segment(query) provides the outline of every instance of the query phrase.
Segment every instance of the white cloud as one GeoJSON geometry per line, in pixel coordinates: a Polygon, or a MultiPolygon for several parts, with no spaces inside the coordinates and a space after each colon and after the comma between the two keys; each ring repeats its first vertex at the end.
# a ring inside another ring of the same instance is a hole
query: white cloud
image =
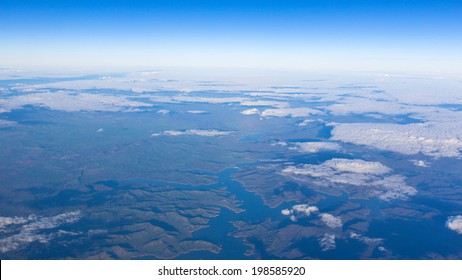
{"type": "Polygon", "coordinates": [[[429,156],[438,157],[460,157],[462,148],[462,123],[455,121],[451,123],[444,123],[440,122],[434,123],[417,123],[401,125],[400,124],[378,123],[364,123],[340,124],[335,127],[332,132],[332,139],[362,145],[370,146],[378,149],[391,151],[409,155],[421,153],[429,156]]]}
{"type": "Polygon", "coordinates": [[[159,113],[165,115],[169,113],[170,113],[170,111],[165,109],[160,109],[162,110],[158,110],[157,113],[159,113]]]}
{"type": "Polygon", "coordinates": [[[278,142],[271,143],[271,146],[285,146],[289,145],[287,143],[282,141],[278,141],[278,142]]]}
{"type": "Polygon", "coordinates": [[[319,239],[319,244],[321,248],[322,251],[327,251],[334,250],[336,247],[335,236],[336,235],[332,234],[325,233],[322,238],[319,239]]]}
{"type": "Polygon", "coordinates": [[[40,217],[35,215],[31,215],[27,217],[0,217],[0,232],[10,235],[0,240],[0,252],[3,253],[21,248],[33,242],[47,243],[50,240],[55,237],[68,233],[64,231],[49,231],[64,224],[77,222],[81,217],[81,211],[74,211],[72,212],[68,212],[50,217],[40,217]]]}
{"type": "Polygon", "coordinates": [[[317,212],[319,211],[318,207],[314,206],[311,206],[307,204],[300,204],[298,205],[294,205],[292,208],[293,212],[296,213],[301,213],[307,216],[310,216],[312,213],[317,212]]]}
{"type": "Polygon", "coordinates": [[[411,160],[412,163],[416,166],[421,167],[425,167],[423,168],[429,167],[429,166],[427,162],[422,160],[411,160]]]}
{"type": "Polygon", "coordinates": [[[103,128],[99,128],[96,132],[99,133],[101,133],[105,130],[103,128]]]}
{"type": "Polygon", "coordinates": [[[246,115],[251,115],[260,114],[260,112],[257,108],[253,108],[251,109],[245,110],[241,112],[241,114],[246,115]]]}
{"type": "Polygon", "coordinates": [[[383,239],[381,238],[372,238],[365,236],[353,232],[351,233],[350,234],[350,238],[357,240],[365,244],[372,246],[377,246],[383,242],[383,239]]]}
{"type": "Polygon", "coordinates": [[[207,113],[207,111],[197,110],[191,110],[187,111],[187,113],[194,114],[203,114],[207,113]]]}
{"type": "Polygon", "coordinates": [[[347,172],[365,174],[383,174],[388,173],[392,170],[386,166],[385,166],[378,162],[373,162],[365,161],[358,159],[344,159],[336,158],[325,162],[326,166],[328,166],[338,171],[343,172],[347,172]]]}
{"type": "Polygon", "coordinates": [[[308,218],[311,214],[319,211],[318,207],[314,206],[311,206],[307,204],[298,204],[300,205],[295,205],[290,209],[285,209],[281,210],[281,214],[287,216],[291,215],[291,217],[290,217],[292,221],[296,221],[295,213],[296,214],[301,214],[307,216],[308,218]]]}
{"type": "Polygon", "coordinates": [[[191,135],[202,136],[209,137],[220,136],[224,136],[232,134],[234,132],[228,131],[222,131],[210,129],[211,130],[191,129],[189,130],[181,131],[173,130],[169,130],[159,133],[154,133],[150,135],[153,136],[158,136],[163,135],[170,136],[191,135]]]}
{"type": "Polygon", "coordinates": [[[319,177],[331,175],[342,172],[364,174],[375,174],[377,175],[389,173],[392,170],[378,162],[371,162],[358,159],[349,159],[335,158],[330,160],[329,160],[320,165],[316,165],[306,164],[301,167],[290,166],[283,170],[284,173],[290,173],[298,175],[308,175],[314,177],[319,177]]]}
{"type": "Polygon", "coordinates": [[[262,117],[306,117],[314,114],[318,114],[322,113],[318,110],[309,108],[280,108],[278,109],[268,109],[264,110],[261,114],[262,117]]]}
{"type": "Polygon", "coordinates": [[[276,101],[266,100],[247,100],[249,101],[245,101],[241,102],[241,105],[244,106],[254,106],[256,107],[260,106],[269,107],[281,108],[285,108],[289,107],[289,103],[285,102],[276,101]]]}
{"type": "Polygon", "coordinates": [[[311,123],[312,123],[316,121],[311,119],[306,119],[308,120],[305,120],[297,124],[299,126],[306,126],[311,123]]]}
{"type": "Polygon", "coordinates": [[[209,103],[213,104],[232,103],[241,103],[249,100],[248,98],[236,97],[209,97],[197,96],[181,95],[177,95],[172,97],[171,98],[172,101],[187,102],[192,103],[209,103]]]}
{"type": "Polygon", "coordinates": [[[462,234],[462,215],[458,215],[456,216],[452,216],[448,217],[446,224],[447,227],[452,230],[458,233],[458,234],[462,234]]]}
{"type": "Polygon", "coordinates": [[[342,221],[340,217],[336,217],[330,214],[326,213],[321,213],[320,215],[321,219],[328,227],[333,228],[340,228],[343,226],[342,221]]]}
{"type": "Polygon", "coordinates": [[[292,177],[292,179],[306,181],[307,176],[311,182],[320,186],[351,187],[361,187],[360,191],[370,197],[376,197],[386,201],[394,199],[405,199],[416,194],[417,190],[405,183],[405,177],[398,175],[388,175],[392,170],[378,162],[369,162],[357,159],[331,159],[319,165],[309,164],[294,166],[288,166],[281,171],[283,175],[292,177]]]}
{"type": "Polygon", "coordinates": [[[337,151],[341,150],[341,146],[336,143],[328,142],[298,142],[294,144],[300,148],[298,149],[300,152],[309,153],[317,153],[323,151],[337,151]]]}

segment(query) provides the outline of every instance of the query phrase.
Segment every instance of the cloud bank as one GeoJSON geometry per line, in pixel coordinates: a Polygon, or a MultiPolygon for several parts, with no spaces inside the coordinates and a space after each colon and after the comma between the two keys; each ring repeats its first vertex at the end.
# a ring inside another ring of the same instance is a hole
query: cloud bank
{"type": "Polygon", "coordinates": [[[391,151],[409,155],[419,154],[420,153],[434,157],[460,157],[462,149],[462,124],[459,122],[445,123],[416,123],[401,125],[402,124],[379,123],[362,123],[340,124],[335,127],[332,132],[332,139],[340,141],[369,146],[378,149],[391,151]]]}

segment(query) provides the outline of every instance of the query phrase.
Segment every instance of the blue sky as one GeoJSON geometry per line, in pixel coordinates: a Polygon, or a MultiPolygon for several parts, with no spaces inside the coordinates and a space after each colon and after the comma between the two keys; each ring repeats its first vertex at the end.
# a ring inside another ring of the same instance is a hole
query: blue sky
{"type": "Polygon", "coordinates": [[[462,67],[462,1],[390,0],[363,1],[355,0],[287,0],[245,1],[237,0],[193,1],[163,0],[159,1],[121,0],[30,1],[14,0],[0,0],[0,66],[28,66],[32,67],[59,66],[159,67],[172,66],[266,68],[325,70],[458,72],[462,67]]]}

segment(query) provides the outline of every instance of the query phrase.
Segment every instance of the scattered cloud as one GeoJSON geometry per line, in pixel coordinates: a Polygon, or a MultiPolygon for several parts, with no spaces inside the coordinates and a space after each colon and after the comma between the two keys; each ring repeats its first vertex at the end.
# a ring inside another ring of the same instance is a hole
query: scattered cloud
{"type": "Polygon", "coordinates": [[[296,125],[301,126],[306,126],[310,124],[311,123],[315,122],[316,121],[311,119],[308,119],[304,120],[296,125]]]}
{"type": "Polygon", "coordinates": [[[458,215],[456,216],[452,216],[448,217],[446,224],[446,225],[449,229],[454,231],[458,233],[458,234],[462,234],[462,215],[458,215]]]}
{"type": "Polygon", "coordinates": [[[206,114],[207,112],[208,111],[196,110],[188,110],[187,113],[194,114],[206,114]]]}
{"type": "Polygon", "coordinates": [[[326,213],[321,213],[320,215],[321,219],[328,227],[333,228],[340,228],[343,226],[342,221],[340,217],[336,217],[330,214],[326,213]]]}
{"type": "Polygon", "coordinates": [[[249,101],[245,101],[241,102],[241,105],[244,106],[251,106],[260,107],[258,106],[266,107],[285,108],[289,107],[289,103],[285,102],[276,101],[270,100],[247,100],[249,101]]]}
{"type": "Polygon", "coordinates": [[[101,133],[105,130],[103,128],[99,128],[96,132],[99,133],[101,133]]]}
{"type": "Polygon", "coordinates": [[[286,216],[290,216],[290,219],[295,222],[297,220],[297,216],[301,215],[309,217],[313,213],[317,212],[320,210],[315,206],[311,206],[307,204],[298,204],[300,205],[295,205],[290,209],[285,209],[281,210],[281,214],[286,216]]]}
{"type": "Polygon", "coordinates": [[[271,143],[271,146],[280,146],[284,147],[288,145],[286,142],[280,141],[275,142],[271,143]]]}
{"type": "Polygon", "coordinates": [[[246,115],[251,115],[260,114],[260,112],[257,108],[253,108],[251,109],[245,110],[241,112],[241,114],[246,115]]]}
{"type": "Polygon", "coordinates": [[[295,205],[290,209],[285,209],[281,210],[281,212],[282,214],[287,216],[298,213],[301,213],[307,216],[310,216],[312,213],[317,212],[320,210],[315,206],[311,206],[307,204],[298,204],[300,205],[295,205]]]}
{"type": "Polygon", "coordinates": [[[318,241],[322,251],[327,251],[334,250],[336,247],[335,236],[336,235],[332,234],[325,233],[322,238],[321,237],[318,241]]]}
{"type": "Polygon", "coordinates": [[[380,245],[383,241],[383,239],[381,238],[372,238],[365,236],[353,232],[351,233],[350,234],[350,238],[353,239],[357,240],[367,245],[372,246],[376,246],[380,245]]]}
{"type": "Polygon", "coordinates": [[[319,211],[318,207],[314,206],[311,206],[307,204],[301,204],[297,205],[294,205],[292,208],[293,212],[296,213],[301,213],[307,216],[310,216],[311,214],[319,211]]]}
{"type": "Polygon", "coordinates": [[[170,111],[165,109],[160,109],[162,110],[158,110],[157,113],[161,114],[166,115],[170,113],[170,111]]]}
{"type": "Polygon", "coordinates": [[[191,129],[189,130],[180,131],[174,130],[170,130],[164,131],[160,133],[154,133],[150,135],[153,136],[158,136],[163,135],[170,136],[191,135],[202,136],[209,137],[222,136],[226,136],[231,134],[234,132],[228,131],[222,131],[210,129],[211,130],[191,129]]]}
{"type": "Polygon", "coordinates": [[[422,160],[411,160],[412,163],[416,166],[421,167],[425,167],[423,168],[429,167],[429,166],[427,162],[422,160]]]}
{"type": "Polygon", "coordinates": [[[322,112],[320,111],[315,109],[307,108],[281,108],[277,109],[268,109],[264,110],[261,114],[262,117],[306,117],[315,114],[319,114],[322,112]]]}
{"type": "Polygon", "coordinates": [[[46,243],[53,238],[64,234],[68,234],[69,232],[59,230],[55,231],[51,231],[51,229],[55,229],[63,224],[77,222],[81,217],[81,211],[73,211],[64,213],[50,217],[42,217],[34,215],[31,215],[27,217],[0,217],[0,232],[4,235],[8,235],[0,240],[0,252],[5,253],[10,251],[19,249],[33,242],[46,243]]]}
{"type": "Polygon", "coordinates": [[[336,143],[330,142],[296,142],[298,143],[293,143],[298,147],[300,152],[307,153],[317,153],[323,151],[337,151],[341,150],[341,146],[336,143]]]}

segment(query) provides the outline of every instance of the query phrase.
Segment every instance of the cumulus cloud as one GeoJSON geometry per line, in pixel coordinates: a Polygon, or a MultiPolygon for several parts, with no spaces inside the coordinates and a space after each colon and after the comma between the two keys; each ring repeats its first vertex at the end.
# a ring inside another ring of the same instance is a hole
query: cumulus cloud
{"type": "Polygon", "coordinates": [[[335,236],[336,235],[332,234],[325,233],[322,238],[321,237],[318,241],[322,251],[327,251],[334,250],[336,247],[335,236]]]}
{"type": "Polygon", "coordinates": [[[342,221],[340,217],[336,217],[330,214],[326,213],[321,213],[320,215],[321,219],[328,227],[333,228],[340,228],[343,226],[342,221]]]}
{"type": "Polygon", "coordinates": [[[210,129],[211,130],[191,129],[190,130],[180,131],[174,130],[170,130],[159,133],[154,133],[150,135],[153,136],[158,136],[162,135],[171,136],[190,135],[203,136],[207,137],[224,136],[232,134],[234,132],[228,131],[222,131],[210,129]]]}
{"type": "Polygon", "coordinates": [[[241,112],[241,114],[246,115],[251,115],[260,114],[260,112],[257,108],[253,108],[251,109],[245,110],[241,112]]]}
{"type": "Polygon", "coordinates": [[[332,139],[356,144],[369,146],[374,148],[396,152],[409,155],[421,153],[433,157],[460,157],[462,149],[462,124],[459,122],[437,122],[433,123],[429,122],[427,123],[398,124],[382,123],[362,123],[340,124],[336,125],[332,132],[332,139]]]}
{"type": "Polygon", "coordinates": [[[341,150],[341,146],[336,143],[328,142],[298,142],[294,144],[298,147],[300,152],[307,153],[317,153],[323,151],[337,151],[341,150]]]}
{"type": "Polygon", "coordinates": [[[360,187],[362,192],[367,193],[369,197],[377,197],[382,200],[388,201],[394,199],[405,199],[416,194],[416,189],[410,186],[405,183],[405,177],[398,175],[388,175],[392,170],[378,162],[370,162],[357,159],[340,159],[336,158],[327,161],[319,165],[309,164],[294,166],[288,166],[282,170],[282,175],[290,176],[296,180],[310,178],[310,182],[323,186],[329,185],[338,187],[349,186],[360,187]]]}
{"type": "Polygon", "coordinates": [[[196,110],[188,110],[187,113],[194,114],[206,114],[207,112],[208,111],[196,110]]]}
{"type": "Polygon", "coordinates": [[[290,216],[290,219],[295,222],[297,219],[296,215],[297,216],[303,215],[309,217],[310,215],[319,211],[318,207],[314,206],[311,206],[307,204],[298,204],[300,205],[295,205],[290,209],[285,209],[281,210],[281,214],[286,216],[290,216]]]}
{"type": "Polygon", "coordinates": [[[314,114],[318,114],[322,113],[318,110],[309,108],[279,108],[277,109],[268,109],[264,110],[261,114],[262,117],[306,117],[314,114]]]}
{"type": "Polygon", "coordinates": [[[27,217],[0,217],[0,230],[4,235],[8,235],[7,237],[0,239],[0,252],[3,253],[10,251],[19,249],[33,242],[47,243],[50,240],[57,236],[70,233],[65,231],[49,231],[64,224],[77,222],[81,217],[81,211],[73,211],[64,213],[50,217],[42,217],[34,215],[31,215],[27,217]]]}
{"type": "Polygon", "coordinates": [[[300,204],[298,205],[294,205],[292,208],[293,212],[296,213],[301,213],[307,216],[310,216],[312,213],[317,212],[319,211],[318,207],[314,206],[311,206],[307,204],[300,204]]]}
{"type": "Polygon", "coordinates": [[[456,216],[452,216],[448,217],[448,219],[446,223],[446,227],[450,228],[449,229],[454,231],[458,233],[458,234],[462,234],[462,215],[458,215],[456,216]]]}

